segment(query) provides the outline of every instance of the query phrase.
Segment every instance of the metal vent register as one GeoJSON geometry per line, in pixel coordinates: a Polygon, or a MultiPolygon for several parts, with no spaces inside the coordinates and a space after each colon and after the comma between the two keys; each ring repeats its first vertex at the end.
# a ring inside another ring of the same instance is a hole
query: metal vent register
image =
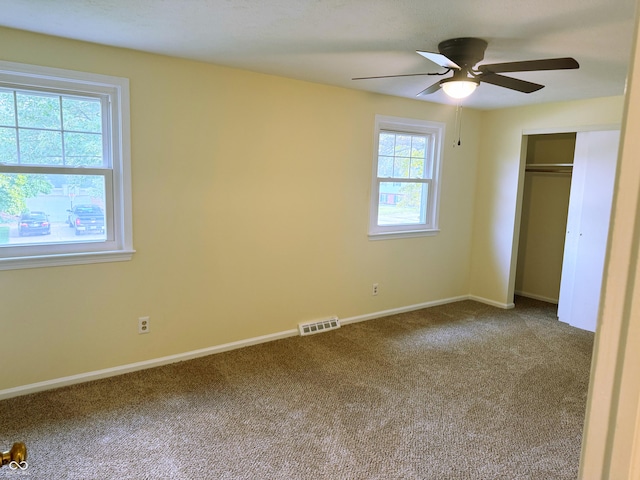
{"type": "Polygon", "coordinates": [[[304,323],[300,323],[298,327],[301,336],[309,335],[329,330],[340,328],[340,323],[338,317],[332,317],[325,320],[313,322],[304,323]]]}

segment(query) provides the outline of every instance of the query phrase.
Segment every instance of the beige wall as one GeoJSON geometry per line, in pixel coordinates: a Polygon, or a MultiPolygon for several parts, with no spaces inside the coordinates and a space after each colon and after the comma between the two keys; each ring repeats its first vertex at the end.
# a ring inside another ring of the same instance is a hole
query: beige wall
{"type": "Polygon", "coordinates": [[[558,304],[559,294],[571,180],[571,176],[567,174],[547,174],[536,172],[528,172],[525,178],[515,286],[515,293],[558,304]]]}
{"type": "Polygon", "coordinates": [[[130,78],[134,248],[138,251],[130,262],[0,271],[2,339],[0,364],[6,366],[0,379],[0,390],[133,363],[295,329],[298,322],[319,319],[332,315],[347,318],[468,294],[472,220],[480,119],[480,112],[465,111],[463,146],[453,148],[455,108],[418,101],[382,96],[130,51],[0,29],[0,44],[9,46],[0,59],[130,78]],[[376,113],[446,122],[439,236],[369,242],[367,230],[374,122],[376,113]],[[149,314],[152,333],[137,335],[137,318],[149,314]],[[380,284],[380,295],[371,297],[371,284],[380,284]]]}
{"type": "Polygon", "coordinates": [[[538,105],[484,112],[476,192],[470,290],[472,295],[506,306],[512,304],[515,278],[520,219],[520,206],[523,187],[522,134],[551,133],[601,127],[620,123],[622,118],[623,97],[609,97],[589,100],[538,105]]]}

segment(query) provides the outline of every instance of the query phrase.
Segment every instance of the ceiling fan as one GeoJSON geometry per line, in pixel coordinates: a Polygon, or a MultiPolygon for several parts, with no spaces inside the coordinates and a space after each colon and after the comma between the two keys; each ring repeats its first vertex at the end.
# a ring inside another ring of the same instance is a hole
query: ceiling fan
{"type": "Polygon", "coordinates": [[[477,38],[465,37],[441,41],[438,46],[439,53],[417,51],[417,53],[447,70],[442,73],[425,73],[354,78],[352,80],[428,75],[445,75],[453,71],[453,75],[437,82],[420,92],[417,96],[435,93],[441,88],[450,96],[454,98],[464,98],[471,94],[481,82],[487,83],[525,93],[530,93],[543,89],[543,85],[507,76],[501,75],[503,73],[551,70],[572,69],[580,68],[578,62],[571,57],[476,65],[483,60],[488,43],[484,40],[477,38]]]}

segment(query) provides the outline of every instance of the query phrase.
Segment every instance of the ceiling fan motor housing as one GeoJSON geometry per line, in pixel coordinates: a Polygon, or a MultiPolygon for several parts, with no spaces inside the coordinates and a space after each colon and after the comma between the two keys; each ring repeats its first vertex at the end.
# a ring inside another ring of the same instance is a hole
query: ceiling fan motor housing
{"type": "Polygon", "coordinates": [[[484,59],[484,54],[488,44],[486,41],[478,38],[465,37],[463,38],[457,38],[443,41],[439,43],[438,48],[439,52],[457,64],[464,70],[470,70],[478,63],[484,59]]]}

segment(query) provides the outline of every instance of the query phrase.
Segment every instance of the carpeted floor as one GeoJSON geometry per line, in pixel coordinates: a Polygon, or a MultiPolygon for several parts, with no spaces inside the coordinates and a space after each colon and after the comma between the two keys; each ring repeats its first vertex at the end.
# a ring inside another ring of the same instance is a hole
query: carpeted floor
{"type": "Polygon", "coordinates": [[[345,326],[340,329],[306,337],[294,337],[167,366],[12,399],[0,402],[0,448],[8,449],[14,441],[24,440],[28,448],[28,470],[0,469],[0,478],[67,479],[474,479],[577,479],[593,335],[558,322],[552,305],[518,297],[515,310],[505,311],[470,300],[345,326]]]}

